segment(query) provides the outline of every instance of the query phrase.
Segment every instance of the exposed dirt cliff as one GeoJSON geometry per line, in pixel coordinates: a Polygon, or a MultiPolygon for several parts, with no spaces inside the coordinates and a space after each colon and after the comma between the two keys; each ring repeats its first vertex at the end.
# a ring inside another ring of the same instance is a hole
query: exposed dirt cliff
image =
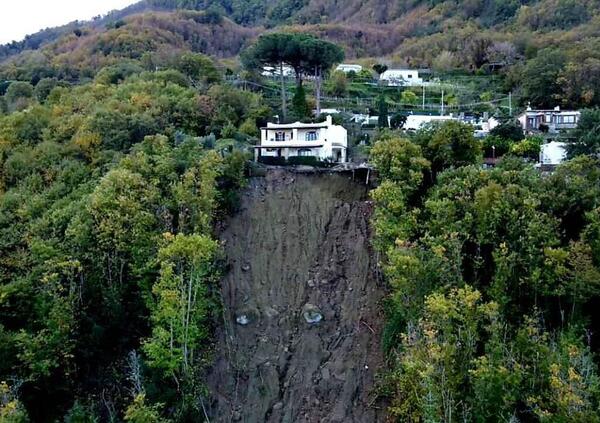
{"type": "Polygon", "coordinates": [[[375,264],[369,242],[371,205],[367,200],[367,189],[346,176],[336,174],[304,175],[281,170],[270,170],[264,178],[253,178],[242,199],[241,211],[231,218],[221,233],[229,266],[222,283],[222,294],[224,305],[224,324],[218,336],[220,354],[207,378],[212,397],[208,412],[212,421],[275,422],[375,422],[383,420],[383,411],[374,394],[376,372],[382,365],[380,300],[384,294],[383,283],[377,281],[375,264]]]}

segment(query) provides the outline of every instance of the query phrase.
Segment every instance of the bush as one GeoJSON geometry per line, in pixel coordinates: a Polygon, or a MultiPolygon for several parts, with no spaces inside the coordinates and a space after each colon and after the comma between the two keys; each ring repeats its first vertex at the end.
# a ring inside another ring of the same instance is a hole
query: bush
{"type": "Polygon", "coordinates": [[[319,161],[318,161],[317,157],[313,156],[291,156],[293,157],[289,157],[287,163],[290,165],[299,165],[314,166],[318,166],[319,161]]]}
{"type": "Polygon", "coordinates": [[[276,157],[264,156],[259,158],[259,162],[266,165],[289,166],[297,166],[304,165],[302,166],[325,167],[331,167],[333,163],[326,161],[320,161],[317,157],[313,156],[291,156],[286,161],[285,157],[276,157]]]}
{"type": "Polygon", "coordinates": [[[276,157],[264,156],[259,158],[259,162],[266,165],[282,165],[280,166],[286,165],[286,159],[283,157],[276,157]]]}

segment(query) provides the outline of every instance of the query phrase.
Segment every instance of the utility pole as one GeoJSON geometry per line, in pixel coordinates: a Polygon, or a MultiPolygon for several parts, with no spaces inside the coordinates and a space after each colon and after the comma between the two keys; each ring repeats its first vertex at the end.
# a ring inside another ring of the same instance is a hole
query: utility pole
{"type": "Polygon", "coordinates": [[[444,116],[444,90],[442,90],[441,95],[441,116],[444,116]]]}
{"type": "Polygon", "coordinates": [[[425,110],[425,85],[422,86],[423,91],[422,100],[422,109],[425,110]]]}
{"type": "Polygon", "coordinates": [[[321,83],[322,71],[320,67],[319,66],[315,66],[315,77],[316,99],[316,116],[318,119],[321,113],[321,83]]]}
{"type": "Polygon", "coordinates": [[[513,117],[512,116],[512,92],[513,91],[509,92],[509,116],[513,117]]]}
{"type": "Polygon", "coordinates": [[[285,83],[283,67],[283,62],[280,62],[280,68],[281,88],[282,108],[282,112],[283,120],[286,121],[287,110],[286,99],[285,83]]]}

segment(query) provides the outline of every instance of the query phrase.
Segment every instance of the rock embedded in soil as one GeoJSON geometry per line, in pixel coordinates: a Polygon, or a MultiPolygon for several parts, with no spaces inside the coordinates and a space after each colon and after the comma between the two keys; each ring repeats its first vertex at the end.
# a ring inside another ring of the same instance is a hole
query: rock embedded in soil
{"type": "Polygon", "coordinates": [[[323,316],[321,310],[317,307],[309,303],[307,303],[302,310],[302,314],[305,321],[310,324],[317,324],[323,320],[323,316]]]}

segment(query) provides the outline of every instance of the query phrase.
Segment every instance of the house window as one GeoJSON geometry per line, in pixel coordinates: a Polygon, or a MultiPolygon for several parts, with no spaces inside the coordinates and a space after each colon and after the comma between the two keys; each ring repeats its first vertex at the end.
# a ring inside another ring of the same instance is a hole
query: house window
{"type": "Polygon", "coordinates": [[[559,119],[559,123],[570,124],[574,124],[575,122],[575,116],[571,115],[569,116],[560,116],[559,119]]]}
{"type": "Polygon", "coordinates": [[[275,135],[275,141],[285,141],[285,133],[283,132],[276,132],[275,135]]]}
{"type": "Polygon", "coordinates": [[[413,76],[412,74],[408,74],[408,78],[410,79],[414,77],[413,76]]]}
{"type": "Polygon", "coordinates": [[[308,156],[312,156],[312,150],[310,149],[299,149],[298,151],[298,155],[301,156],[305,157],[308,156]]]}
{"type": "Polygon", "coordinates": [[[305,134],[305,141],[315,141],[318,139],[316,131],[310,131],[305,134]]]}

